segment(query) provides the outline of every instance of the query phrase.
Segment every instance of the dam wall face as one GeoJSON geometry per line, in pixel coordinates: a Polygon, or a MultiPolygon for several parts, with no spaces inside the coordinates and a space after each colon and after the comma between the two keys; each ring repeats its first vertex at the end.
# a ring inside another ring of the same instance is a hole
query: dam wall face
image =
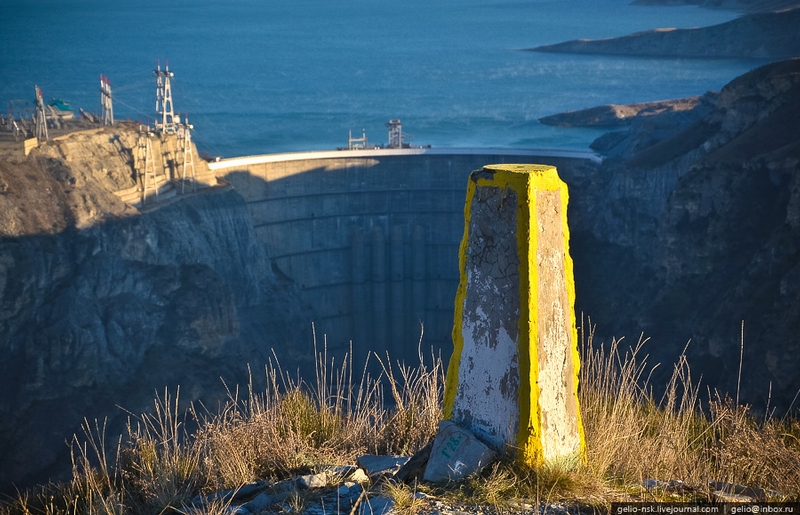
{"type": "Polygon", "coordinates": [[[458,250],[464,230],[464,204],[469,173],[488,164],[513,163],[542,163],[556,166],[560,170],[577,166],[587,160],[577,158],[495,153],[475,154],[370,155],[354,156],[343,150],[341,156],[248,163],[244,160],[213,163],[217,176],[226,180],[245,198],[258,236],[265,246],[275,272],[288,277],[299,287],[303,300],[313,315],[318,341],[324,333],[329,352],[346,351],[352,346],[357,365],[372,351],[384,356],[387,351],[392,359],[416,360],[421,331],[424,326],[422,349],[427,356],[431,347],[450,357],[455,295],[459,279],[458,250]]]}

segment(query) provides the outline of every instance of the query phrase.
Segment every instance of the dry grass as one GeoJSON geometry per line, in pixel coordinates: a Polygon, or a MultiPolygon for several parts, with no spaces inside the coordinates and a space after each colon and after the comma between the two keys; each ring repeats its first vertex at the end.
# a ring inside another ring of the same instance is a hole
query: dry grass
{"type": "Polygon", "coordinates": [[[366,364],[357,383],[353,379],[351,359],[338,367],[328,361],[324,351],[318,355],[316,384],[312,387],[293,380],[271,363],[266,366],[267,387],[265,392],[256,392],[250,383],[246,400],[242,401],[234,393],[222,413],[198,418],[203,422],[195,440],[203,452],[204,476],[217,488],[230,488],[258,479],[278,479],[325,464],[354,463],[358,454],[401,454],[415,451],[431,438],[441,417],[441,398],[443,390],[443,373],[441,360],[432,357],[430,365],[421,358],[417,368],[379,360],[383,373],[376,379],[370,378],[366,364]]]}
{"type": "Polygon", "coordinates": [[[376,358],[382,371],[375,379],[364,369],[355,382],[351,359],[337,365],[323,351],[317,354],[316,380],[312,385],[291,379],[276,362],[265,365],[266,389],[256,392],[252,380],[243,399],[237,388],[229,391],[229,400],[217,414],[194,406],[185,415],[198,430],[191,435],[185,433],[186,424],[177,413],[178,397],[166,393],[155,401],[154,413],[131,418],[125,435],[107,442],[104,424],[85,422],[84,434],[73,439],[73,480],[66,484],[53,484],[18,494],[18,499],[0,506],[1,515],[149,515],[175,511],[186,514],[225,513],[227,506],[222,501],[198,507],[191,505],[196,494],[237,488],[251,481],[263,479],[279,480],[329,465],[354,463],[358,454],[397,454],[415,451],[434,436],[441,414],[444,374],[440,358],[432,356],[415,367],[376,358]]]}
{"type": "Polygon", "coordinates": [[[693,382],[685,353],[680,355],[662,397],[657,400],[652,397],[649,378],[653,368],[647,366],[647,356],[641,356],[645,340],[622,353],[619,341],[614,341],[606,348],[593,348],[591,331],[585,339],[586,344],[582,350],[581,391],[581,407],[587,439],[588,464],[594,475],[611,484],[621,485],[621,490],[630,491],[645,479],[678,480],[684,483],[679,492],[667,492],[674,497],[708,498],[710,481],[743,485],[781,492],[778,498],[800,500],[800,422],[790,419],[779,420],[767,415],[761,421],[749,415],[749,408],[709,392],[705,410],[701,405],[699,384],[693,382]]]}
{"type": "MultiPolygon", "coordinates": [[[[18,498],[0,507],[0,515],[145,515],[175,511],[188,515],[227,513],[229,507],[223,500],[197,507],[191,503],[196,494],[236,488],[255,480],[277,480],[330,465],[354,463],[357,454],[411,454],[432,438],[441,417],[443,374],[441,359],[434,356],[411,367],[373,356],[382,372],[373,378],[365,367],[354,374],[352,359],[337,364],[323,351],[317,354],[316,378],[310,385],[290,378],[276,362],[265,365],[266,387],[258,391],[251,381],[242,395],[237,388],[230,390],[228,403],[217,414],[195,406],[182,416],[178,412],[178,395],[156,398],[153,413],[131,417],[125,435],[108,442],[103,424],[85,422],[83,436],[73,439],[73,480],[67,484],[51,485],[19,494],[18,498]],[[199,429],[187,435],[186,424],[199,429]]],[[[667,500],[708,499],[710,480],[766,489],[779,500],[800,500],[800,424],[797,420],[755,419],[746,407],[712,394],[702,407],[699,385],[693,383],[686,357],[681,354],[663,396],[655,400],[650,387],[651,368],[643,356],[644,340],[624,352],[618,340],[607,346],[593,346],[590,330],[583,343],[580,398],[588,451],[586,465],[555,464],[531,470],[505,458],[458,485],[386,485],[384,492],[394,498],[399,511],[418,514],[426,504],[414,494],[422,492],[458,506],[488,505],[504,514],[541,502],[566,502],[601,507],[614,500],[667,500]],[[646,491],[640,486],[643,479],[678,480],[679,489],[664,488],[646,491]]],[[[292,510],[301,510],[305,499],[298,497],[292,510]]]]}
{"type": "Polygon", "coordinates": [[[423,491],[457,505],[490,505],[499,513],[518,512],[520,506],[541,503],[567,502],[596,507],[607,506],[611,501],[634,500],[661,500],[665,501],[710,500],[710,481],[764,489],[770,500],[800,500],[800,422],[794,419],[756,418],[750,415],[748,406],[738,406],[733,400],[708,393],[704,408],[701,402],[700,385],[694,382],[685,354],[679,356],[662,396],[653,398],[650,378],[655,367],[648,366],[644,339],[629,349],[616,340],[605,346],[592,346],[593,333],[589,330],[584,334],[581,352],[580,401],[587,442],[587,463],[581,466],[557,463],[534,469],[525,468],[507,460],[497,462],[478,475],[456,485],[423,486],[423,491]],[[648,490],[641,485],[645,479],[659,480],[664,487],[648,490]]]}

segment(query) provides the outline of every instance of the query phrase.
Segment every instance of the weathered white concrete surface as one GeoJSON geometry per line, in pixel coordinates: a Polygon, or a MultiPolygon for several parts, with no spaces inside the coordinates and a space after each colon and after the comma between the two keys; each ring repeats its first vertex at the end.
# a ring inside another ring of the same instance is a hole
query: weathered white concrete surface
{"type": "Polygon", "coordinates": [[[520,306],[519,302],[520,290],[519,258],[516,239],[516,219],[517,194],[512,190],[490,187],[484,187],[470,205],[470,219],[465,269],[467,276],[466,294],[464,302],[461,332],[463,336],[463,346],[457,393],[452,415],[455,420],[465,421],[471,430],[497,450],[503,450],[506,442],[515,442],[519,427],[519,354],[518,350],[520,306]]]}
{"type": "Polygon", "coordinates": [[[539,300],[537,308],[538,320],[538,383],[542,449],[544,461],[552,461],[574,455],[581,446],[581,434],[575,394],[577,390],[573,358],[574,346],[578,343],[573,341],[571,331],[574,315],[568,293],[566,257],[568,253],[564,246],[565,239],[562,210],[566,209],[559,191],[538,190],[536,194],[536,228],[539,232],[535,249],[537,271],[539,300]]]}

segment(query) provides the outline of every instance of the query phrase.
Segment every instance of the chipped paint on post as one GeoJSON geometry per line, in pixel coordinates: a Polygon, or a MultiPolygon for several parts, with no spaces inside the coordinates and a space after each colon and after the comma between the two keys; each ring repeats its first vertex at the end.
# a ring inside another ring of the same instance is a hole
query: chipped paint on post
{"type": "Polygon", "coordinates": [[[574,285],[571,259],[568,250],[569,235],[566,220],[567,186],[559,179],[555,167],[543,165],[490,165],[472,173],[468,186],[465,214],[465,230],[460,251],[461,278],[456,300],[453,336],[454,352],[449,365],[445,397],[445,415],[468,428],[495,449],[515,451],[520,460],[531,465],[560,460],[584,459],[585,446],[577,396],[579,366],[574,311],[574,285]]]}

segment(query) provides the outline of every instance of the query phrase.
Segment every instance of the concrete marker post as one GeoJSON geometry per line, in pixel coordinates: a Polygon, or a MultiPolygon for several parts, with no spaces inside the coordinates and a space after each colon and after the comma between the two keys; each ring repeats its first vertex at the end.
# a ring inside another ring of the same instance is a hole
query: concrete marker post
{"type": "Polygon", "coordinates": [[[532,466],[560,462],[575,464],[585,460],[585,442],[577,395],[579,364],[574,309],[575,294],[572,263],[568,250],[567,189],[552,165],[487,165],[472,173],[468,185],[465,209],[465,228],[460,250],[460,281],[456,298],[453,335],[454,351],[448,367],[445,395],[445,417],[471,430],[494,449],[514,453],[519,461],[532,466]]]}

